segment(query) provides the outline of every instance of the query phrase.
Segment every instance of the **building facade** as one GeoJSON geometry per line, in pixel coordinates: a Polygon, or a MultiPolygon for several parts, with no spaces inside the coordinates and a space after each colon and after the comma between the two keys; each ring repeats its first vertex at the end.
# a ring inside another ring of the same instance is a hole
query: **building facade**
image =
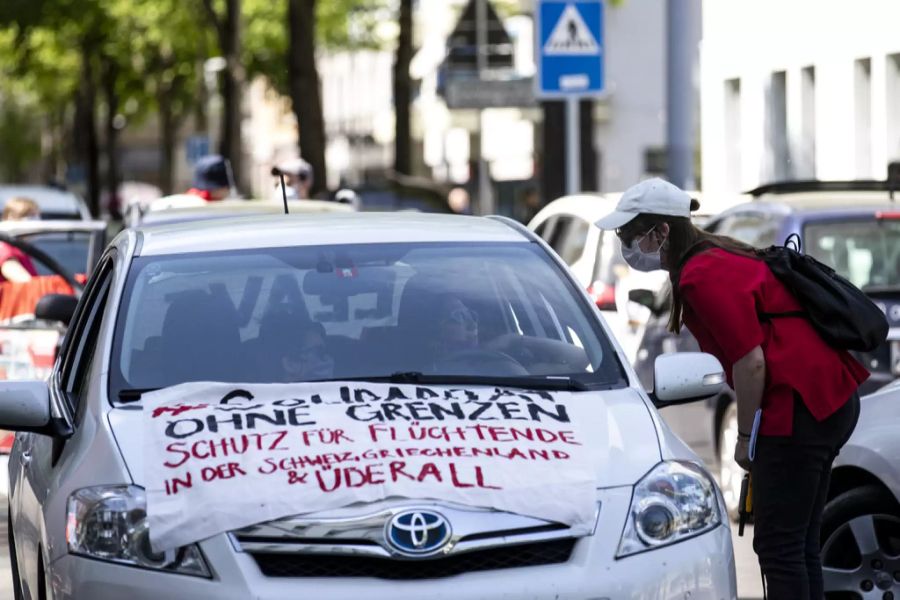
{"type": "Polygon", "coordinates": [[[704,192],[732,192],[746,190],[768,182],[798,179],[885,179],[888,162],[900,158],[900,38],[897,34],[900,4],[893,0],[859,0],[850,4],[829,0],[743,0],[727,2],[705,0],[703,4],[703,37],[701,59],[702,176],[704,192]]]}

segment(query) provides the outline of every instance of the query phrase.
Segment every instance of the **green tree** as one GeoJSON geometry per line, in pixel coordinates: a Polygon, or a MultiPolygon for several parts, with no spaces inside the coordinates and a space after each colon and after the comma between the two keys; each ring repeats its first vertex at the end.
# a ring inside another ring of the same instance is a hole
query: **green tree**
{"type": "Polygon", "coordinates": [[[242,31],[243,27],[242,0],[200,0],[208,21],[212,26],[220,53],[225,60],[225,66],[222,72],[222,96],[223,100],[222,133],[219,150],[221,154],[230,160],[233,173],[239,187],[242,179],[242,142],[241,138],[242,102],[246,79],[246,73],[242,59],[242,31]]]}

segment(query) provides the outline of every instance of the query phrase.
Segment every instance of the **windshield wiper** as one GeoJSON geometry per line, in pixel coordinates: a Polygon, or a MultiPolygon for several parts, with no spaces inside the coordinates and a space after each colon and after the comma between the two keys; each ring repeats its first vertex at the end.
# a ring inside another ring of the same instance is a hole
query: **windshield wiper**
{"type": "Polygon", "coordinates": [[[377,383],[386,383],[436,385],[480,385],[556,391],[589,391],[595,387],[567,376],[491,376],[426,374],[416,371],[409,372],[398,372],[385,376],[354,377],[330,379],[324,381],[363,381],[377,383]]]}
{"type": "Polygon", "coordinates": [[[159,390],[161,388],[143,388],[141,389],[123,389],[119,391],[118,396],[119,401],[124,402],[135,402],[140,400],[143,394],[159,390]]]}

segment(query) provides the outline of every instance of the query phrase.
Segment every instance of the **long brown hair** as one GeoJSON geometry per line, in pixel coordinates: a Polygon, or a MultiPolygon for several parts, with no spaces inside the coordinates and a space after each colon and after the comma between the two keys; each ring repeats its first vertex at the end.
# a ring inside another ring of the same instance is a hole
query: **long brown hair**
{"type": "Polygon", "coordinates": [[[755,247],[730,237],[714,234],[694,226],[689,218],[660,215],[646,213],[639,215],[624,228],[627,233],[623,237],[626,241],[639,236],[664,223],[670,227],[665,246],[665,262],[668,269],[671,286],[672,301],[668,326],[668,330],[676,334],[681,331],[683,320],[683,301],[679,288],[680,278],[686,255],[698,244],[713,246],[735,254],[752,258],[758,258],[755,247]]]}

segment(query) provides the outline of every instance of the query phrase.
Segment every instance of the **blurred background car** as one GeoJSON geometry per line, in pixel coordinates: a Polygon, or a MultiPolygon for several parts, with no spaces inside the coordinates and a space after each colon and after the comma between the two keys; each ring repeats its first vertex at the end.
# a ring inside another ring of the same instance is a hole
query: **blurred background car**
{"type": "MultiPolygon", "coordinates": [[[[882,181],[856,181],[838,182],[809,181],[766,185],[749,192],[754,200],[736,206],[709,220],[705,229],[760,247],[783,243],[790,234],[800,235],[803,251],[830,266],[865,292],[886,314],[891,327],[887,342],[872,352],[854,354],[873,375],[860,389],[861,394],[871,393],[900,376],[900,205],[891,199],[887,183],[882,181]]],[[[737,414],[732,391],[728,390],[720,396],[677,409],[663,410],[661,414],[677,434],[695,450],[712,469],[717,469],[728,509],[735,515],[743,472],[733,460],[732,452],[737,436],[737,414]]],[[[667,330],[671,290],[665,288],[661,290],[633,290],[630,299],[647,308],[652,313],[638,345],[634,366],[645,387],[652,384],[652,365],[657,355],[698,350],[697,342],[686,328],[677,336],[667,330]]]]}
{"type": "Polygon", "coordinates": [[[34,200],[40,209],[41,219],[48,220],[68,219],[73,220],[88,220],[92,217],[84,200],[75,193],[54,187],[34,185],[0,185],[0,211],[5,205],[6,201],[14,197],[24,197],[34,200]]]}
{"type": "MultiPolygon", "coordinates": [[[[129,226],[167,224],[200,220],[284,213],[284,202],[274,200],[223,200],[215,202],[207,202],[195,196],[180,195],[161,198],[151,203],[146,212],[141,214],[133,221],[129,221],[129,226]]],[[[339,202],[319,200],[288,200],[288,210],[290,214],[332,212],[353,212],[353,205],[339,202]]]]}
{"type": "Polygon", "coordinates": [[[618,308],[623,304],[618,302],[617,291],[620,280],[629,273],[629,268],[622,257],[618,239],[614,232],[601,230],[593,224],[615,208],[615,201],[602,194],[580,194],[560,198],[550,203],[537,213],[527,226],[545,241],[570,268],[578,281],[591,297],[603,315],[629,359],[633,359],[636,342],[633,329],[629,328],[627,315],[618,308]]]}
{"type": "MultiPolygon", "coordinates": [[[[39,275],[26,282],[0,282],[0,380],[43,379],[48,375],[55,359],[57,346],[66,327],[60,322],[41,318],[36,304],[47,294],[62,294],[74,297],[81,285],[90,275],[106,244],[107,223],[83,220],[69,221],[62,220],[48,221],[33,220],[29,221],[0,221],[0,238],[14,242],[32,261],[39,275]]],[[[13,434],[0,430],[0,454],[7,454],[12,446],[13,434]]]]}

